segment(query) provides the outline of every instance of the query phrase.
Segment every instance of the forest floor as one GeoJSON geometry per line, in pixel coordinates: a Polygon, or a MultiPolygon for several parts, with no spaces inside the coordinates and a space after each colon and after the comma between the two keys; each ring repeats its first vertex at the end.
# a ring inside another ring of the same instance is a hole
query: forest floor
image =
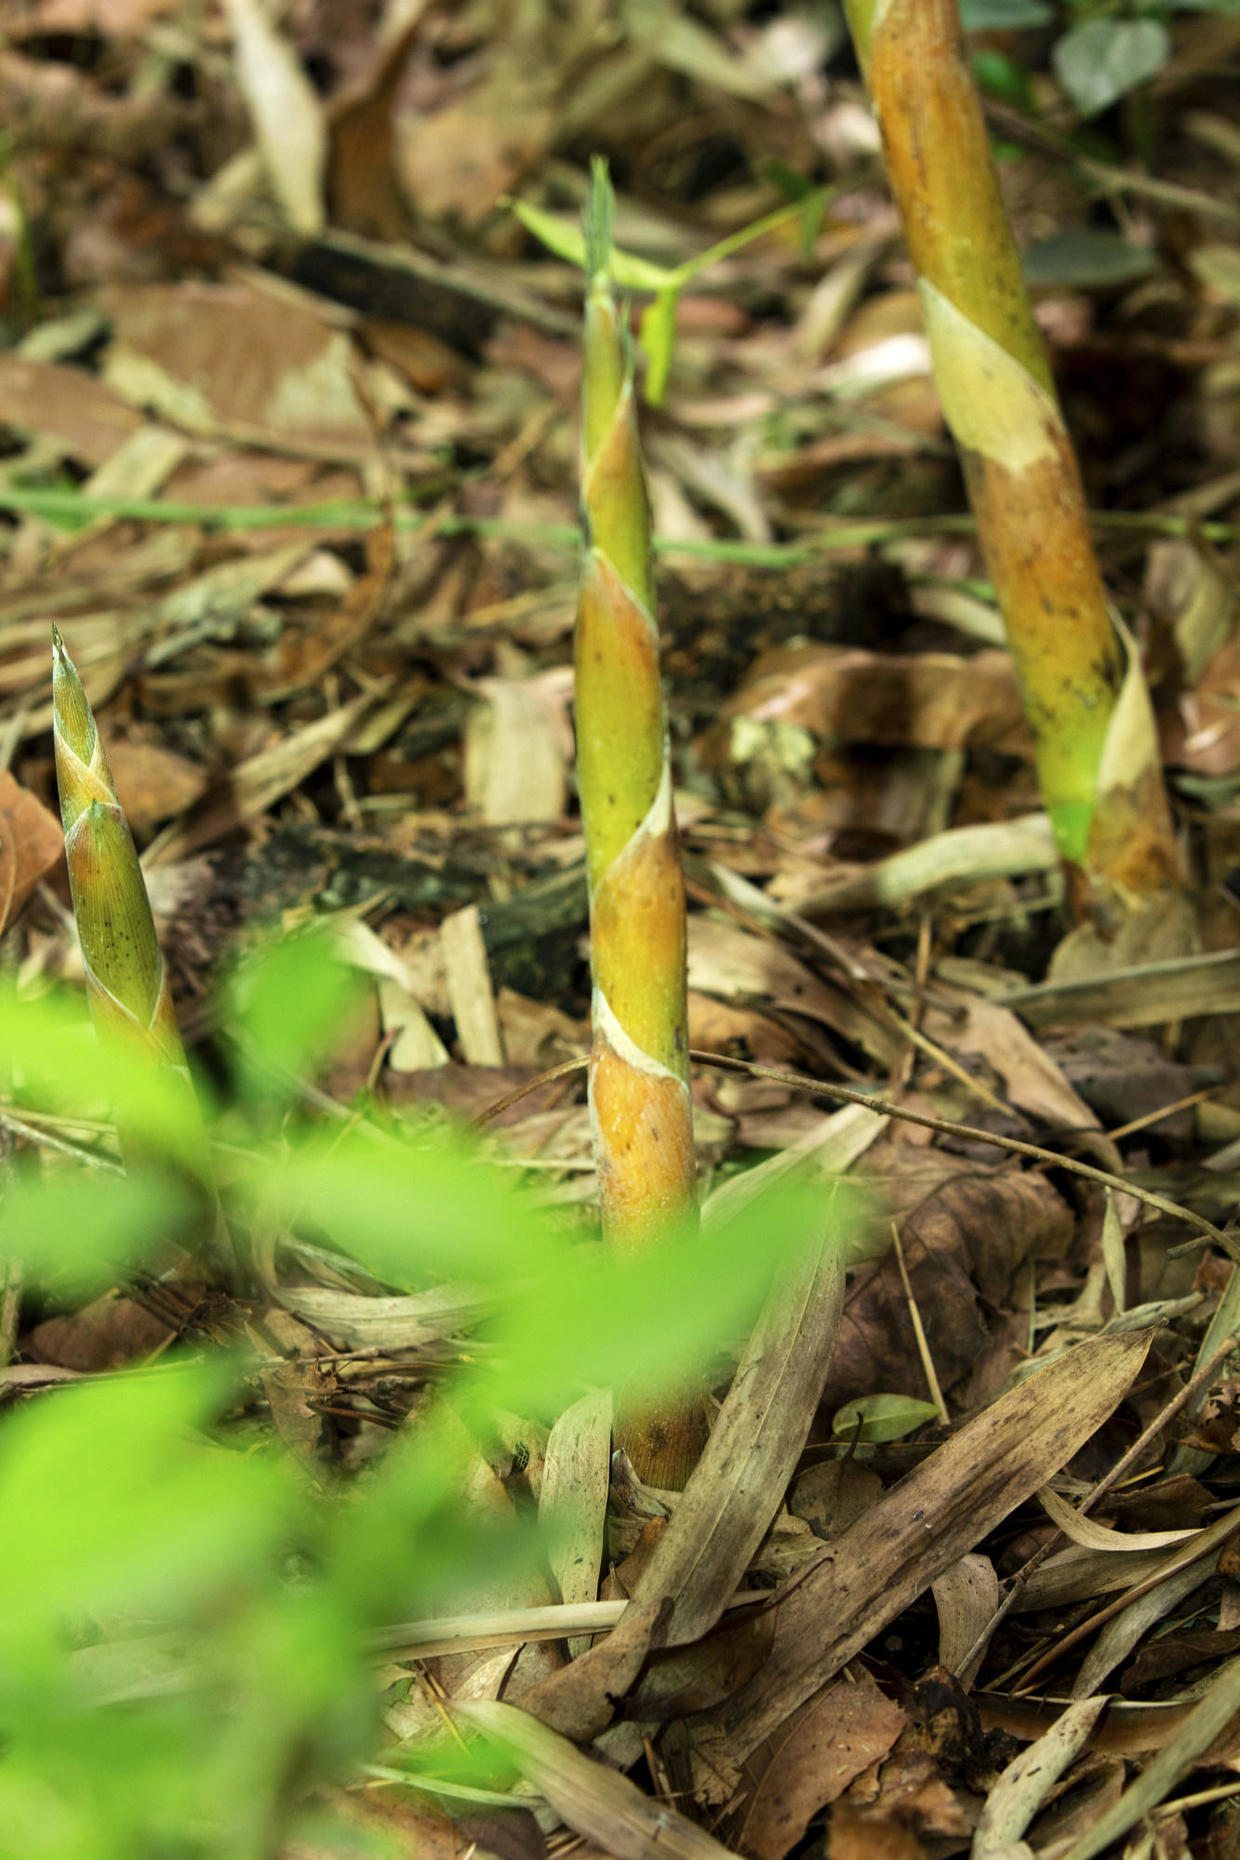
{"type": "MultiPolygon", "coordinates": [[[[172,0],[25,0],[0,44],[0,955],[25,989],[81,978],[55,807],[49,636],[55,622],[83,678],[144,863],[188,1045],[218,1071],[217,980],[248,932],[316,917],[338,922],[367,999],[346,1049],[303,1086],[324,1117],[485,1119],[497,1151],[530,1167],[549,1206],[586,1215],[595,1191],[582,1067],[590,1036],[586,896],[570,727],[577,532],[580,274],[530,236],[508,196],[576,224],[594,151],[612,162],[619,248],[671,268],[785,205],[796,210],[683,287],[665,404],[643,409],[689,926],[690,1025],[703,1200],[734,1200],[787,1161],[863,1186],[838,1342],[790,1481],[745,1498],[767,1517],[747,1567],[713,1592],[682,1569],[669,1606],[697,1625],[671,1637],[651,1617],[594,1644],[525,1638],[520,1610],[565,1599],[525,1577],[469,1652],[427,1638],[374,1671],[390,1749],[454,1706],[525,1705],[558,1735],[521,1756],[524,1795],[462,1813],[442,1794],[368,1792],[362,1821],[396,1853],[821,1855],[840,1860],[1240,1852],[1240,1352],[1226,1223],[1240,1198],[1240,647],[1234,586],[1240,539],[1240,17],[1185,12],[1151,81],[1085,124],[1048,72],[1049,28],[989,31],[976,45],[1028,93],[991,106],[1004,186],[1082,465],[1110,594],[1141,644],[1198,914],[1198,951],[1143,950],[1102,975],[1054,964],[1070,923],[1014,679],[931,378],[914,287],[862,90],[834,15],[733,5],[610,7],[293,0],[275,27],[254,0],[191,11],[172,0]],[[1023,1782],[1010,1764],[1055,1724],[1023,1782]],[[805,1080],[884,1102],[832,1103],[805,1080]]],[[[268,1260],[241,1318],[285,1364],[256,1397],[264,1421],[317,1476],[352,1476],[436,1384],[435,1335],[391,1300],[391,1328],[294,1247],[268,1260]]],[[[205,1340],[197,1308],[129,1279],[85,1303],[11,1274],[0,1341],[0,1396],[14,1412],[205,1340]]],[[[617,1467],[599,1602],[631,1596],[678,1510],[617,1467]]],[[[493,1509],[538,1499],[551,1415],[524,1420],[521,1452],[478,1457],[475,1500],[493,1509]]],[[[271,1849],[290,1859],[355,1851],[281,1830],[271,1849]]],[[[8,1098],[0,1138],[15,1157],[38,1143],[8,1098]]],[[[738,1491],[759,1419],[735,1412],[738,1491]]],[[[442,1351],[460,1348],[459,1311],[446,1310],[442,1351]]]]}

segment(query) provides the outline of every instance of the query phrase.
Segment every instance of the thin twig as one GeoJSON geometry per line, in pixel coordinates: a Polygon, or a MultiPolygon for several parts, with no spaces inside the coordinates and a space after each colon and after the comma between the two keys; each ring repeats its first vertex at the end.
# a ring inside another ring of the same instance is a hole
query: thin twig
{"type": "Polygon", "coordinates": [[[780,1083],[799,1090],[868,1108],[878,1113],[947,1134],[982,1142],[1063,1170],[1128,1195],[1164,1214],[1193,1226],[1206,1239],[1221,1247],[1231,1259],[1240,1264],[1240,1239],[1220,1229],[1195,1212],[1105,1170],[1027,1142],[950,1120],[909,1110],[873,1094],[779,1070],[737,1058],[693,1050],[690,1059],[780,1083]]]}
{"type": "MultiPolygon", "coordinates": [[[[945,1134],[985,1143],[1051,1166],[1128,1195],[1159,1212],[1196,1228],[1201,1238],[1195,1245],[1212,1241],[1240,1265],[1240,1238],[1220,1229],[1194,1211],[1112,1173],[1031,1143],[930,1114],[911,1111],[877,1095],[767,1067],[745,1059],[694,1049],[689,1053],[692,1061],[769,1080],[800,1091],[867,1108],[884,1115],[945,1134]]],[[[515,1089],[472,1120],[472,1127],[480,1127],[522,1098],[550,1082],[587,1067],[588,1060],[585,1056],[562,1063],[515,1089]]]]}

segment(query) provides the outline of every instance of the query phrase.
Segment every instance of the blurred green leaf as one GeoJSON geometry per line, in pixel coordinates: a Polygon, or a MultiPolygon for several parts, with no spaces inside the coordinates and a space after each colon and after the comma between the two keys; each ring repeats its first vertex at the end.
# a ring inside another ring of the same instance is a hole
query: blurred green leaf
{"type": "Polygon", "coordinates": [[[640,329],[640,343],[647,360],[645,394],[649,405],[662,405],[670,372],[675,336],[676,314],[679,292],[669,289],[660,292],[643,314],[640,329]]]}
{"type": "Polygon", "coordinates": [[[547,1226],[511,1172],[487,1165],[476,1148],[444,1132],[420,1146],[378,1145],[357,1129],[338,1138],[331,1134],[310,1138],[269,1177],[260,1171],[253,1188],[272,1215],[289,1225],[309,1223],[377,1276],[400,1286],[422,1284],[431,1276],[507,1281],[518,1273],[537,1270],[553,1243],[547,1226]]]}
{"type": "Polygon", "coordinates": [[[854,1224],[852,1196],[791,1182],[764,1195],[729,1221],[671,1234],[631,1256],[617,1256],[600,1246],[576,1246],[555,1260],[553,1273],[518,1281],[486,1335],[491,1351],[476,1390],[484,1406],[553,1413],[587,1386],[621,1386],[635,1400],[691,1382],[727,1342],[747,1332],[782,1263],[827,1233],[843,1248],[854,1224]]]}
{"type": "Polygon", "coordinates": [[[121,1609],[138,1609],[145,1618],[196,1604],[229,1583],[245,1582],[274,1546],[302,1501],[280,1458],[224,1451],[195,1436],[227,1396],[234,1372],[227,1358],[67,1386],[7,1418],[0,1464],[0,1515],[22,1524],[0,1535],[0,1647],[10,1656],[27,1642],[55,1643],[68,1622],[121,1609]]]}
{"type": "Polygon", "coordinates": [[[960,8],[962,25],[966,32],[989,30],[1015,30],[1043,26],[1053,22],[1055,15],[1053,7],[1044,0],[961,0],[960,8]]]}
{"type": "MultiPolygon", "coordinates": [[[[554,254],[584,271],[586,258],[584,233],[579,220],[562,218],[514,198],[507,203],[526,228],[554,254]]],[[[613,280],[622,289],[656,293],[677,282],[678,273],[613,246],[611,269],[613,280]]]]}
{"type": "Polygon", "coordinates": [[[1032,106],[1033,96],[1028,69],[1024,63],[999,51],[982,50],[975,53],[972,60],[975,77],[982,90],[1020,110],[1027,110],[1032,106]]]}
{"type": "Polygon", "coordinates": [[[275,1108],[296,1098],[298,1085],[312,1076],[348,1036],[350,1018],[362,998],[364,985],[338,954],[333,927],[320,924],[290,936],[269,941],[250,954],[234,976],[231,989],[231,1019],[240,1040],[242,1089],[249,1101],[275,1108]]]}
{"type": "Polygon", "coordinates": [[[1022,256],[1026,280],[1032,287],[1081,289],[1115,287],[1150,275],[1159,268],[1158,255],[1149,248],[1131,243],[1119,233],[1101,228],[1069,228],[1031,246],[1022,256]]]}
{"type": "Polygon", "coordinates": [[[0,1256],[21,1262],[28,1271],[79,1288],[95,1289],[112,1279],[118,1266],[141,1259],[159,1241],[177,1230],[193,1209],[193,1201],[185,1185],[150,1171],[126,1175],[64,1170],[47,1177],[35,1164],[24,1162],[13,1169],[4,1187],[0,1256]]]}
{"type": "Polygon", "coordinates": [[[0,982],[0,1090],[16,1102],[66,1116],[93,1120],[114,1118],[126,1132],[152,1150],[181,1160],[193,1171],[200,1162],[202,1130],[198,1109],[189,1093],[170,1089],[168,1079],[146,1051],[121,1040],[101,1048],[89,1019],[84,996],[60,990],[40,997],[20,997],[15,989],[0,982]]]}
{"type": "Polygon", "coordinates": [[[1240,304],[1240,251],[1235,246],[1216,242],[1199,245],[1188,255],[1187,262],[1194,275],[1210,290],[1231,306],[1240,304]]]}
{"type": "Polygon", "coordinates": [[[855,1399],[837,1410],[832,1419],[832,1431],[835,1436],[864,1443],[884,1443],[902,1438],[938,1417],[938,1408],[932,1403],[895,1393],[879,1393],[855,1399]]]}
{"type": "Polygon", "coordinates": [[[1090,19],[1071,28],[1052,48],[1052,62],[1055,73],[1080,115],[1087,117],[1100,113],[1128,92],[1156,75],[1165,63],[1171,47],[1166,27],[1158,20],[1115,17],[1090,19]]]}

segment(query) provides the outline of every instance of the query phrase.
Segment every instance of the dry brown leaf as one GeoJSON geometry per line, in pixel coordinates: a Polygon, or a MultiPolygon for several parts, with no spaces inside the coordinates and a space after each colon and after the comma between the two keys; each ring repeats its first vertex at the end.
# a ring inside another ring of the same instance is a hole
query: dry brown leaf
{"type": "Polygon", "coordinates": [[[809,1524],[815,1535],[825,1540],[839,1536],[881,1497],[883,1488],[881,1479],[871,1466],[851,1457],[821,1461],[798,1476],[789,1498],[789,1510],[809,1524]]]}
{"type": "Polygon", "coordinates": [[[0,933],[12,922],[39,881],[52,869],[63,854],[64,844],[60,822],[30,791],[19,784],[7,769],[0,768],[0,933]]]}
{"type": "Polygon", "coordinates": [[[774,1625],[770,1612],[762,1605],[745,1611],[736,1610],[690,1645],[656,1649],[649,1654],[637,1682],[624,1701],[622,1717],[640,1724],[679,1720],[722,1703],[758,1673],[772,1646],[774,1625]]]}
{"type": "Polygon", "coordinates": [[[844,990],[819,978],[776,940],[755,935],[734,924],[708,917],[694,916],[690,918],[688,971],[691,988],[729,1001],[751,1003],[762,1009],[778,1009],[818,1020],[843,1037],[859,1045],[883,1065],[894,1064],[903,1049],[903,1040],[844,990]]]}
{"type": "Polygon", "coordinates": [[[726,707],[715,738],[725,759],[733,719],[747,718],[757,722],[785,722],[840,742],[937,749],[992,748],[1006,754],[1029,756],[1033,749],[1008,653],[990,648],[970,656],[936,653],[896,655],[814,643],[777,648],[758,659],[739,694],[726,707]]]}
{"type": "MultiPolygon", "coordinates": [[[[948,1393],[975,1370],[1001,1329],[1000,1318],[1011,1297],[1015,1277],[1026,1258],[1062,1255],[1073,1234],[1073,1215],[1064,1200],[1043,1176],[1014,1172],[959,1172],[949,1176],[900,1222],[905,1264],[941,1388],[948,1393]]],[[[861,1268],[851,1282],[824,1400],[831,1408],[866,1393],[889,1392],[925,1397],[927,1390],[897,1258],[888,1250],[880,1262],[861,1268]]]]}
{"type": "Polygon", "coordinates": [[[176,1333],[171,1326],[132,1300],[110,1291],[76,1312],[48,1319],[34,1327],[23,1339],[23,1352],[35,1360],[86,1373],[113,1371],[165,1347],[176,1333]]]}
{"type": "MultiPolygon", "coordinates": [[[[333,96],[327,110],[328,148],[326,185],[332,224],[361,237],[394,242],[408,236],[410,218],[400,196],[394,164],[393,136],[394,106],[409,50],[426,7],[426,0],[414,0],[397,14],[388,14],[389,26],[396,17],[402,22],[390,37],[381,34],[354,78],[333,96]]],[[[404,331],[404,325],[383,325],[404,331]]]]}
{"type": "Polygon", "coordinates": [[[154,732],[135,725],[125,737],[109,739],[108,756],[119,798],[134,833],[142,841],[163,821],[177,817],[200,798],[208,786],[207,770],[163,746],[154,732]]]}
{"type": "Polygon", "coordinates": [[[564,814],[572,740],[566,713],[573,678],[566,666],[528,678],[489,677],[478,680],[474,687],[486,701],[471,712],[466,732],[465,763],[466,799],[487,824],[501,825],[557,822],[564,814]]]}
{"type": "Polygon", "coordinates": [[[775,1648],[762,1675],[726,1706],[700,1720],[694,1731],[701,1788],[713,1798],[731,1786],[740,1764],[806,1700],[938,1576],[1061,1469],[1122,1399],[1144,1360],[1150,1337],[1134,1334],[1086,1340],[1029,1377],[964,1426],[853,1525],[817,1566],[801,1576],[780,1603],[775,1648]]]}
{"type": "Polygon", "coordinates": [[[493,210],[502,194],[515,188],[523,174],[544,151],[556,131],[556,117],[548,102],[548,79],[521,75],[510,63],[487,77],[464,97],[426,115],[408,115],[398,122],[395,149],[396,167],[404,197],[419,219],[457,218],[472,225],[493,210]]]}
{"type": "Polygon", "coordinates": [[[950,1786],[943,1776],[933,1738],[921,1724],[911,1723],[902,1731],[888,1759],[878,1769],[876,1782],[867,1775],[860,1777],[837,1804],[832,1816],[832,1854],[839,1850],[846,1854],[900,1852],[899,1842],[912,1838],[921,1851],[930,1852],[936,1840],[959,1843],[970,1835],[977,1808],[969,1797],[950,1786]]]}
{"type": "Polygon", "coordinates": [[[939,1621],[939,1666],[959,1675],[963,1683],[971,1683],[984,1655],[987,1642],[984,1637],[993,1622],[999,1603],[999,1582],[991,1558],[972,1552],[942,1573],[931,1586],[939,1621]]]}
{"type": "Polygon", "coordinates": [[[860,1773],[886,1756],[907,1722],[905,1711],[883,1694],[866,1668],[859,1668],[855,1679],[839,1678],[801,1708],[770,1744],[755,1752],[746,1770],[754,1785],[744,1812],[743,1837],[746,1849],[762,1860],[781,1860],[804,1834],[814,1813],[834,1801],[860,1773]]]}
{"type": "Polygon", "coordinates": [[[196,282],[109,288],[102,295],[115,327],[115,342],[105,363],[105,377],[125,398],[154,403],[189,430],[212,432],[222,425],[256,435],[268,432],[274,441],[290,437],[330,447],[333,459],[368,454],[373,449],[371,429],[352,383],[350,338],[315,310],[310,299],[293,291],[281,296],[240,282],[196,282]]]}
{"type": "Polygon", "coordinates": [[[803,1055],[801,1045],[793,1033],[756,1009],[724,1002],[692,989],[688,997],[690,1047],[700,1051],[728,1054],[742,1049],[747,1057],[766,1065],[787,1067],[795,1065],[803,1055]]]}
{"type": "Polygon", "coordinates": [[[37,437],[52,436],[70,456],[96,469],[105,463],[143,422],[143,415],[93,375],[79,368],[25,360],[13,354],[0,356],[0,423],[37,437]]]}
{"type": "Polygon", "coordinates": [[[650,1647],[692,1642],[715,1624],[777,1510],[815,1410],[834,1339],[842,1297],[843,1273],[838,1247],[830,1239],[786,1272],[774,1289],[746,1349],[702,1455],[636,1588],[631,1609],[614,1634],[532,1696],[529,1703],[538,1716],[577,1737],[597,1735],[608,1723],[618,1700],[634,1685],[650,1647]]]}
{"type": "Polygon", "coordinates": [[[1088,1106],[1077,1094],[1044,1044],[1035,1040],[1013,1012],[972,992],[942,988],[936,990],[936,1008],[928,1013],[923,1023],[924,1031],[958,1059],[971,1052],[981,1055],[1003,1081],[1010,1102],[1056,1129],[1087,1131],[1095,1120],[1088,1106]],[[945,1011],[938,1010],[940,1000],[945,1011]]]}

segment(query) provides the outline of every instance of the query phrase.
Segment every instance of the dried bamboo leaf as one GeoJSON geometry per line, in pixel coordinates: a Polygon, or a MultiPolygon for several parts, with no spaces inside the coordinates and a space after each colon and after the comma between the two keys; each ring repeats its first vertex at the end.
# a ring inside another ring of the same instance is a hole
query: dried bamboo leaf
{"type": "Polygon", "coordinates": [[[1140,1643],[1154,1626],[1214,1575],[1221,1552],[1216,1553],[1176,1572],[1144,1593],[1137,1594],[1127,1607],[1107,1621],[1082,1662],[1072,1687],[1073,1698],[1086,1698],[1101,1688],[1108,1676],[1140,1643]]]}
{"type": "Polygon", "coordinates": [[[1073,1542],[1085,1548],[1105,1552],[1136,1552],[1163,1549],[1185,1541],[1199,1533],[1193,1528],[1165,1531],[1137,1532],[1122,1532],[1098,1524],[1091,1518],[1083,1516],[1049,1486],[1038,1494],[1039,1501],[1056,1526],[1073,1542]]]}
{"type": "Polygon", "coordinates": [[[1089,1697],[1069,1706],[1046,1732],[1011,1761],[990,1790],[977,1825],[970,1860],[998,1860],[1018,1841],[1046,1799],[1055,1782],[1085,1746],[1106,1703],[1106,1697],[1089,1697]]]}
{"type": "MultiPolygon", "coordinates": [[[[557,1418],[547,1439],[538,1518],[547,1535],[549,1564],[564,1604],[593,1602],[597,1596],[604,1544],[605,1516],[608,1496],[612,1400],[609,1390],[591,1390],[557,1418]]],[[[589,1649],[588,1637],[569,1641],[569,1657],[577,1657],[589,1649]]]]}
{"type": "Polygon", "coordinates": [[[970,1553],[943,1572],[931,1585],[939,1620],[939,1664],[969,1684],[980,1663],[986,1647],[979,1645],[966,1672],[965,1660],[991,1622],[999,1603],[999,1583],[993,1564],[988,1557],[970,1553]]]}
{"type": "Polygon", "coordinates": [[[593,1841],[619,1860],[648,1860],[655,1853],[663,1860],[724,1860],[728,1849],[678,1812],[645,1795],[633,1782],[585,1754],[522,1710],[494,1701],[455,1707],[457,1715],[508,1748],[526,1780],[539,1790],[573,1832],[593,1841]]]}
{"type": "Polygon", "coordinates": [[[1089,1339],[1026,1379],[967,1424],[850,1528],[782,1600],[773,1657],[762,1675],[700,1724],[694,1736],[706,1790],[723,1786],[753,1749],[935,1580],[1065,1464],[1121,1400],[1143,1362],[1149,1343],[1148,1334],[1089,1339]]]}
{"type": "Polygon", "coordinates": [[[1240,1658],[1226,1663],[1172,1738],[1088,1833],[1078,1839],[1060,1860],[1091,1860],[1165,1799],[1240,1711],[1240,1658]]]}
{"type": "Polygon", "coordinates": [[[637,1587],[629,1614],[615,1634],[526,1700],[542,1719],[576,1737],[597,1735],[609,1722],[616,1700],[633,1685],[650,1647],[684,1644],[707,1632],[717,1621],[780,1504],[814,1412],[830,1361],[843,1303],[843,1266],[838,1244],[831,1238],[792,1267],[775,1287],[741,1361],[702,1456],[637,1587]]]}

